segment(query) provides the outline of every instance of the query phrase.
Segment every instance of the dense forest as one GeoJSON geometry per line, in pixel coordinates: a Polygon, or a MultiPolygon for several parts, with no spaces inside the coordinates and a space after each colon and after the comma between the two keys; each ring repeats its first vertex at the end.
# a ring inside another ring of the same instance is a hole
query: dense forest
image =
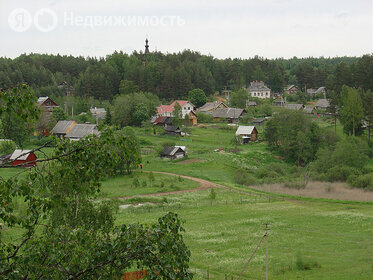
{"type": "Polygon", "coordinates": [[[262,80],[275,92],[282,92],[287,85],[293,84],[302,89],[307,88],[325,86],[330,90],[340,91],[342,85],[373,90],[373,54],[360,57],[313,58],[267,59],[256,56],[250,59],[219,59],[188,50],[179,53],[167,54],[156,52],[146,54],[135,52],[130,55],[120,52],[116,52],[104,58],[80,57],[39,54],[22,55],[14,59],[0,58],[0,88],[5,89],[24,83],[32,87],[37,96],[62,96],[69,93],[77,97],[92,97],[99,100],[112,100],[115,95],[126,92],[130,85],[141,91],[155,93],[160,99],[167,100],[186,97],[189,91],[195,88],[200,88],[208,95],[212,94],[225,88],[236,90],[249,85],[251,80],[262,80]]]}

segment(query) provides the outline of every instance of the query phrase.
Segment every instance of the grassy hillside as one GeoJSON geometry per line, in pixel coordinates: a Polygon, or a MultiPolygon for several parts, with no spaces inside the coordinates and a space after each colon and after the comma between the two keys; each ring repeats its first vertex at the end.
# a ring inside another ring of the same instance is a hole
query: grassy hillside
{"type": "MultiPolygon", "coordinates": [[[[249,258],[264,233],[264,223],[270,223],[269,248],[269,265],[270,279],[373,279],[373,261],[371,252],[373,251],[373,208],[369,206],[360,206],[340,205],[314,202],[284,201],[271,202],[267,200],[225,190],[218,189],[216,199],[211,202],[208,190],[179,195],[167,196],[168,203],[122,210],[118,214],[118,223],[130,223],[137,222],[148,223],[155,222],[158,217],[170,210],[178,213],[185,221],[185,240],[192,253],[191,262],[191,269],[195,274],[195,279],[206,279],[207,269],[211,279],[224,279],[225,275],[237,277],[249,258]]],[[[263,243],[244,275],[244,279],[263,279],[265,275],[265,248],[263,243]]]]}

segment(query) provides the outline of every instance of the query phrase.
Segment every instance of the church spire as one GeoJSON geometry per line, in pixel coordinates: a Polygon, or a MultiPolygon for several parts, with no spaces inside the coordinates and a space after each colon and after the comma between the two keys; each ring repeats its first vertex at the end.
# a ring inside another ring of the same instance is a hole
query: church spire
{"type": "Polygon", "coordinates": [[[146,37],[145,44],[146,42],[145,47],[145,54],[149,53],[149,49],[148,40],[146,37]]]}

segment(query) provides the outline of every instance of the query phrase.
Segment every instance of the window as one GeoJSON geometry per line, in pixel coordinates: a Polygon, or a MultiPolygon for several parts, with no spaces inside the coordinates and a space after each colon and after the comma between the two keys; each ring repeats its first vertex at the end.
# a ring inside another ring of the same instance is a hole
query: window
{"type": "Polygon", "coordinates": [[[188,107],[188,110],[190,110],[190,107],[188,107]]]}

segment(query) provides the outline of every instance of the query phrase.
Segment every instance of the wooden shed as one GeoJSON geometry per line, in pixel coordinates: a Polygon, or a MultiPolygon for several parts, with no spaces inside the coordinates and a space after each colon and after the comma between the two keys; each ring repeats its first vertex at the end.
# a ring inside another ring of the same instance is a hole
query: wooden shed
{"type": "Polygon", "coordinates": [[[12,166],[27,167],[29,167],[36,166],[36,162],[35,162],[37,159],[36,155],[30,150],[22,150],[18,149],[14,151],[10,158],[10,159],[12,166]]]}
{"type": "Polygon", "coordinates": [[[242,139],[242,143],[245,144],[251,141],[256,141],[258,138],[258,132],[255,126],[239,126],[235,134],[237,136],[235,137],[240,137],[242,139]]]}
{"type": "Polygon", "coordinates": [[[172,159],[177,159],[184,158],[186,155],[186,150],[179,146],[165,146],[162,152],[162,157],[164,157],[172,159]]]}

